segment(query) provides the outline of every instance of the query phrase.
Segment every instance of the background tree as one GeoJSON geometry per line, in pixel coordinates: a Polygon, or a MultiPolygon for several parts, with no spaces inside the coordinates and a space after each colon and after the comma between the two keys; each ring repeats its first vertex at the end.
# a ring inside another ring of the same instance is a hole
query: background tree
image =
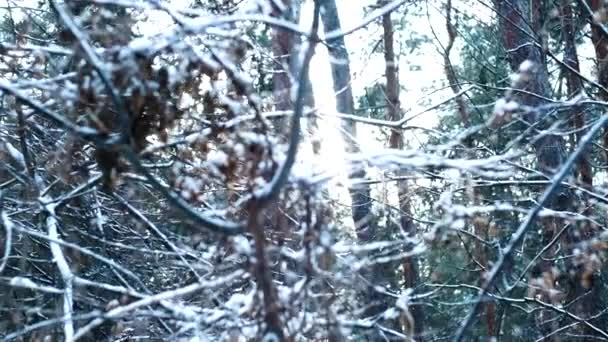
{"type": "Polygon", "coordinates": [[[444,2],[355,0],[277,1],[94,1],[4,2],[0,7],[0,268],[0,337],[4,340],[120,341],[125,340],[229,341],[470,340],[606,340],[606,232],[605,136],[597,134],[607,124],[602,49],[607,17],[600,1],[569,2],[448,0],[444,2]],[[344,154],[332,155],[337,144],[344,142],[344,154]],[[334,91],[322,93],[326,82],[334,91]]]}

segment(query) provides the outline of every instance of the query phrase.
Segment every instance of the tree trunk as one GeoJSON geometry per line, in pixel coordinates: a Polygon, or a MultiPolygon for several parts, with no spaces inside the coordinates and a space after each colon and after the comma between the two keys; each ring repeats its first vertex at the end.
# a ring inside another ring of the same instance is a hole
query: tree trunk
{"type": "MultiPolygon", "coordinates": [[[[458,79],[450,59],[450,53],[454,45],[457,34],[457,31],[452,21],[452,1],[448,0],[446,6],[446,27],[449,39],[444,52],[444,70],[451,89],[454,94],[460,93],[461,89],[458,79]]],[[[499,333],[496,318],[496,303],[490,300],[483,304],[483,311],[485,315],[485,321],[488,337],[498,338],[499,333]]],[[[480,275],[478,283],[483,286],[484,279],[483,275],[489,268],[488,258],[485,245],[476,240],[474,250],[474,256],[475,260],[480,266],[480,275]]],[[[457,109],[463,126],[467,129],[471,127],[468,109],[463,97],[459,95],[456,99],[457,109]]],[[[473,221],[474,234],[483,239],[487,239],[488,224],[487,220],[481,217],[476,217],[473,221]]],[[[470,158],[475,158],[473,149],[474,145],[472,137],[468,137],[464,140],[464,144],[470,154],[470,158]]],[[[479,198],[478,188],[474,187],[470,201],[475,205],[479,198]]]]}
{"type": "MultiPolygon", "coordinates": [[[[351,78],[348,52],[345,45],[344,38],[341,36],[327,41],[328,50],[331,61],[331,68],[333,83],[333,88],[336,94],[336,108],[338,112],[354,114],[354,100],[351,87],[351,78]]],[[[370,225],[371,213],[371,206],[370,187],[366,184],[352,185],[349,190],[352,203],[352,216],[359,241],[363,244],[373,241],[376,234],[374,225],[370,225]]],[[[335,0],[322,0],[321,21],[322,19],[325,34],[342,29],[335,0]]],[[[385,307],[381,303],[382,296],[377,293],[372,286],[368,287],[362,295],[370,305],[371,309],[366,311],[366,315],[375,315],[382,312],[385,307]],[[378,303],[382,305],[372,305],[378,303]]],[[[347,153],[357,153],[359,149],[354,138],[356,137],[356,123],[343,121],[343,134],[347,153]]],[[[348,177],[352,180],[366,179],[366,170],[362,168],[350,172],[348,177]]],[[[372,267],[365,275],[371,282],[378,282],[372,267]]],[[[380,337],[377,332],[371,332],[367,338],[371,340],[376,340],[380,337]]]]}
{"type": "MultiPolygon", "coordinates": [[[[334,39],[328,40],[328,48],[330,57],[334,91],[336,92],[336,108],[338,112],[345,113],[354,113],[354,99],[352,93],[349,59],[343,37],[339,37],[334,39]]],[[[357,231],[358,236],[362,242],[368,242],[372,240],[374,236],[374,230],[369,224],[371,213],[371,205],[370,190],[368,185],[359,185],[351,187],[350,191],[352,199],[352,215],[357,231]]],[[[325,33],[340,30],[341,27],[335,0],[324,0],[321,13],[321,17],[325,33]]],[[[344,121],[343,128],[345,132],[346,150],[350,153],[358,152],[359,149],[354,140],[356,136],[356,125],[352,122],[344,121]]],[[[352,179],[362,179],[366,177],[366,173],[364,169],[353,171],[349,176],[352,179]]]]}
{"type": "MultiPolygon", "coordinates": [[[[602,305],[600,284],[592,272],[589,279],[583,279],[587,273],[577,265],[570,265],[571,269],[578,270],[570,278],[570,285],[567,297],[568,302],[577,300],[574,311],[580,317],[586,318],[601,310],[602,305]]],[[[564,63],[569,66],[571,70],[566,70],[566,77],[568,96],[573,97],[584,91],[582,81],[578,74],[580,70],[577,50],[575,40],[575,34],[574,19],[570,2],[566,0],[562,0],[560,6],[562,22],[562,31],[564,42],[564,63]]],[[[594,235],[594,228],[588,221],[581,221],[574,232],[567,235],[568,250],[572,251],[576,245],[582,241],[591,239],[594,235]]],[[[593,172],[588,159],[587,152],[579,158],[577,170],[583,187],[591,191],[593,187],[593,172]]],[[[585,132],[585,109],[576,105],[573,109],[573,127],[576,131],[575,137],[578,144],[585,132]]],[[[578,209],[583,215],[588,216],[592,214],[586,197],[578,209]]],[[[586,328],[585,333],[593,335],[593,332],[586,328]]],[[[599,73],[602,79],[602,72],[606,74],[606,69],[599,73]]]]}
{"type": "MultiPolygon", "coordinates": [[[[392,121],[400,120],[402,116],[400,108],[399,91],[399,86],[397,62],[395,57],[393,36],[394,30],[390,12],[383,16],[383,26],[384,54],[386,66],[385,72],[386,80],[386,94],[388,118],[392,121]]],[[[417,229],[411,218],[411,209],[409,201],[410,196],[407,181],[397,181],[400,213],[400,225],[403,232],[407,237],[414,237],[417,233],[417,229]]],[[[403,261],[403,268],[404,286],[413,289],[418,285],[419,279],[417,260],[414,256],[403,261]]],[[[409,327],[409,331],[404,331],[411,335],[418,341],[420,341],[424,328],[424,313],[421,306],[414,305],[410,310],[413,321],[413,327],[409,327]]],[[[402,133],[397,129],[392,129],[389,140],[389,144],[390,148],[399,149],[403,149],[403,140],[402,133]]]]}
{"type": "MultiPolygon", "coordinates": [[[[575,29],[573,21],[573,17],[570,0],[562,0],[560,8],[562,21],[562,31],[564,43],[564,64],[568,65],[572,70],[565,69],[568,96],[573,97],[579,94],[583,91],[583,86],[582,81],[578,74],[580,71],[578,55],[575,40],[575,29]]],[[[591,167],[586,153],[580,157],[577,169],[581,182],[586,189],[591,189],[593,184],[592,173],[591,167]]],[[[573,121],[576,132],[576,141],[579,142],[585,132],[584,128],[585,124],[585,113],[583,108],[576,106],[573,109],[573,121]]]]}
{"type": "MultiPolygon", "coordinates": [[[[273,27],[272,32],[273,71],[273,90],[276,110],[283,111],[292,109],[291,92],[291,83],[290,74],[293,58],[291,54],[294,49],[297,37],[291,32],[279,27],[273,27]]],[[[276,17],[280,17],[291,22],[293,18],[291,0],[279,0],[286,10],[281,12],[277,7],[272,14],[276,17]]]]}
{"type": "MultiPolygon", "coordinates": [[[[537,41],[531,37],[536,37],[536,33],[531,29],[535,20],[525,15],[530,12],[528,1],[524,0],[503,1],[495,0],[496,8],[501,17],[500,21],[504,46],[507,51],[511,68],[514,72],[518,71],[523,62],[528,61],[533,63],[532,75],[529,80],[519,87],[524,93],[520,92],[515,96],[519,103],[532,107],[537,107],[547,103],[546,98],[550,96],[549,89],[550,89],[544,54],[537,41]]],[[[551,175],[556,172],[565,159],[564,140],[558,134],[548,134],[534,142],[534,144],[540,171],[547,175],[551,175]]],[[[541,124],[538,129],[548,128],[550,123],[540,123],[547,110],[542,110],[527,112],[524,118],[530,125],[541,124]]],[[[555,200],[560,196],[555,196],[551,202],[551,208],[559,203],[555,200]]],[[[561,194],[566,195],[562,190],[561,194]]]]}
{"type": "MultiPolygon", "coordinates": [[[[541,31],[540,17],[542,12],[536,0],[513,0],[509,1],[495,0],[494,5],[499,17],[500,26],[504,48],[507,52],[511,68],[515,73],[525,74],[524,78],[515,84],[516,91],[512,95],[513,99],[520,104],[537,109],[525,113],[523,119],[530,125],[535,125],[538,130],[547,129],[554,122],[547,122],[544,117],[548,112],[539,107],[547,103],[546,98],[550,96],[548,76],[545,60],[545,55],[539,44],[540,39],[537,34],[541,31]],[[525,61],[533,66],[522,71],[520,68],[525,61]]],[[[547,134],[533,141],[538,168],[544,175],[549,177],[556,173],[565,160],[565,144],[561,136],[554,134],[547,134]]],[[[572,195],[566,187],[561,187],[548,202],[547,207],[556,210],[566,210],[572,207],[572,195]]],[[[543,336],[555,330],[558,326],[553,313],[541,310],[535,316],[543,336]],[[542,323],[550,322],[551,327],[542,323]]],[[[541,219],[541,224],[543,228],[543,246],[547,245],[552,239],[558,226],[565,223],[561,220],[549,217],[541,219]]],[[[549,279],[555,279],[552,269],[552,261],[539,262],[537,273],[549,279]]],[[[551,301],[548,290],[542,298],[546,301],[551,301]]],[[[555,247],[546,253],[555,253],[555,247]]]]}
{"type": "MultiPolygon", "coordinates": [[[[292,91],[292,80],[299,79],[298,60],[299,52],[302,48],[302,41],[300,36],[288,30],[278,27],[273,27],[272,32],[273,74],[273,95],[275,103],[275,109],[278,111],[287,111],[293,108],[293,102],[291,97],[292,91]]],[[[278,0],[283,6],[283,11],[275,7],[272,16],[279,17],[291,22],[296,22],[300,15],[301,9],[301,2],[290,0],[278,0]]],[[[310,80],[309,74],[305,75],[304,86],[306,89],[304,106],[312,109],[315,105],[314,97],[310,80]]],[[[314,116],[307,119],[307,127],[310,135],[314,135],[318,127],[314,116]]],[[[286,121],[283,117],[282,119],[274,120],[279,131],[284,132],[286,128],[286,121]]],[[[313,152],[318,154],[320,142],[313,141],[313,152]]]]}
{"type": "MultiPolygon", "coordinates": [[[[589,18],[592,23],[591,25],[592,41],[594,47],[596,58],[596,64],[598,75],[598,83],[605,88],[608,86],[608,34],[605,33],[599,25],[603,25],[603,23],[593,23],[594,18],[589,18]]],[[[602,0],[582,0],[587,2],[593,13],[600,13],[605,10],[605,6],[602,0]]],[[[608,129],[604,129],[603,136],[602,136],[604,148],[608,148],[608,129]]],[[[600,90],[600,98],[604,101],[608,101],[608,93],[600,90]]],[[[605,163],[608,164],[608,149],[605,152],[605,163]]]]}

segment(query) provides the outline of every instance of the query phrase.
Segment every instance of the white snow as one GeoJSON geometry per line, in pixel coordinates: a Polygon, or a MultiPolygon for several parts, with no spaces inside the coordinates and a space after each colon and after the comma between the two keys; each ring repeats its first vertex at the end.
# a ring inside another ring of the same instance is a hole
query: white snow
{"type": "Polygon", "coordinates": [[[532,69],[534,66],[535,65],[533,61],[529,60],[525,60],[520,64],[519,68],[519,72],[522,73],[528,73],[532,71],[532,69]]]}
{"type": "Polygon", "coordinates": [[[507,101],[506,99],[502,98],[501,98],[496,101],[493,111],[494,115],[501,116],[507,113],[516,111],[519,107],[518,103],[512,100],[507,101]]]}
{"type": "Polygon", "coordinates": [[[24,168],[26,167],[25,162],[24,155],[9,142],[8,141],[4,141],[4,143],[5,149],[8,153],[20,166],[24,168]]]}
{"type": "Polygon", "coordinates": [[[211,150],[207,155],[207,162],[215,166],[223,166],[227,164],[228,162],[228,157],[226,153],[222,151],[218,150],[211,150]]]}
{"type": "Polygon", "coordinates": [[[238,253],[246,255],[251,255],[252,253],[252,249],[249,241],[246,237],[242,236],[235,236],[233,239],[234,248],[238,253]]]}

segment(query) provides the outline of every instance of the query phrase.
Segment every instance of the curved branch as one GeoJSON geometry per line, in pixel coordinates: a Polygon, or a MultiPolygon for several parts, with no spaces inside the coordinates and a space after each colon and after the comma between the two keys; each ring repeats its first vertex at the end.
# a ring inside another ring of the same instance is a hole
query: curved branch
{"type": "Polygon", "coordinates": [[[85,54],[85,58],[99,76],[104,84],[118,112],[121,130],[121,135],[119,141],[124,143],[128,143],[130,131],[130,110],[120,96],[119,91],[112,82],[112,77],[104,67],[102,62],[98,57],[94,50],[88,42],[84,33],[80,31],[70,14],[64,7],[59,5],[56,0],[51,0],[51,5],[59,15],[62,21],[74,36],[85,54]]]}
{"type": "Polygon", "coordinates": [[[202,214],[192,207],[178,195],[164,187],[141,163],[138,156],[135,153],[131,147],[124,146],[125,158],[144,176],[153,187],[155,189],[161,193],[171,204],[185,214],[188,218],[214,232],[229,235],[236,235],[244,232],[244,225],[229,221],[209,217],[202,214]]]}
{"type": "Polygon", "coordinates": [[[314,54],[315,46],[318,41],[319,15],[319,5],[317,1],[315,4],[313,23],[310,35],[309,44],[300,68],[299,77],[297,85],[297,92],[291,124],[290,140],[286,158],[267,187],[257,191],[256,198],[262,202],[266,202],[273,199],[287,181],[292,167],[295,161],[300,139],[300,123],[304,110],[305,98],[306,92],[305,81],[308,74],[311,59],[314,54]]]}

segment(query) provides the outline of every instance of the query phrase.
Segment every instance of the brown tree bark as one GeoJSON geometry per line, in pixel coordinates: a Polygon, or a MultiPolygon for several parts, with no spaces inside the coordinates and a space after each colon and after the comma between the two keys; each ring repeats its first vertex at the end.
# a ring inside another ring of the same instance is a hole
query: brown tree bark
{"type": "Polygon", "coordinates": [[[283,325],[279,315],[280,305],[277,292],[272,275],[272,271],[268,263],[266,247],[266,237],[264,233],[264,225],[263,214],[264,206],[254,201],[250,203],[248,210],[249,214],[249,219],[247,225],[247,230],[253,237],[255,249],[255,255],[256,261],[254,267],[254,274],[258,285],[263,294],[263,302],[265,310],[264,321],[266,325],[264,335],[274,335],[278,341],[284,341],[283,325]]]}
{"type": "MultiPolygon", "coordinates": [[[[399,93],[398,69],[394,49],[394,40],[393,36],[394,30],[390,12],[382,17],[383,30],[384,51],[385,65],[387,111],[389,120],[394,121],[400,120],[402,117],[400,106],[399,93]]],[[[417,228],[411,218],[410,195],[407,181],[397,181],[399,207],[401,212],[400,219],[401,228],[405,235],[409,237],[414,237],[417,233],[417,228]]],[[[418,284],[419,278],[417,260],[414,256],[403,261],[403,274],[405,287],[414,289],[418,284]]],[[[422,307],[414,305],[410,310],[413,321],[413,327],[410,327],[410,331],[406,331],[415,339],[421,341],[424,328],[424,314],[422,307]]],[[[400,129],[392,129],[389,140],[389,147],[397,149],[403,149],[403,138],[400,129]]]]}
{"type": "MultiPolygon", "coordinates": [[[[519,103],[532,107],[538,107],[547,103],[547,99],[550,95],[549,88],[548,73],[546,68],[545,57],[536,34],[532,28],[539,18],[532,18],[528,15],[531,11],[529,0],[517,0],[507,1],[495,0],[496,10],[500,17],[500,27],[502,31],[502,37],[503,44],[508,53],[509,63],[513,71],[517,72],[524,61],[533,62],[533,68],[529,80],[521,84],[518,89],[526,92],[516,92],[515,97],[519,103]]],[[[565,159],[565,145],[563,139],[558,134],[548,134],[534,143],[539,169],[546,175],[553,175],[565,159]]],[[[528,112],[524,116],[525,121],[531,125],[540,125],[538,129],[547,128],[552,122],[544,123],[542,120],[547,111],[537,110],[528,112]]],[[[552,207],[558,205],[557,196],[551,201],[552,207]]]]}
{"type": "MultiPolygon", "coordinates": [[[[293,32],[279,27],[272,27],[273,76],[273,95],[275,102],[275,109],[278,111],[284,111],[291,110],[293,106],[291,97],[292,89],[292,79],[298,79],[297,59],[302,47],[302,38],[293,32]]],[[[288,21],[297,22],[301,11],[301,1],[287,0],[277,0],[277,3],[281,3],[284,10],[279,9],[275,6],[273,16],[283,18],[288,21]]],[[[306,89],[304,105],[310,109],[315,106],[315,102],[309,75],[307,73],[303,85],[306,89]]],[[[312,117],[307,118],[307,128],[310,135],[314,136],[318,128],[316,119],[313,115],[312,117]]],[[[275,123],[280,131],[285,131],[286,120],[279,118],[275,123]]],[[[313,140],[313,153],[318,154],[320,147],[320,142],[313,140]]]]}
{"type": "MultiPolygon", "coordinates": [[[[608,85],[608,36],[597,23],[592,22],[591,26],[592,40],[594,47],[596,58],[596,62],[598,73],[598,82],[603,86],[608,85]]],[[[600,13],[606,10],[602,0],[586,0],[588,5],[593,13],[600,13]]],[[[601,92],[601,96],[604,100],[608,99],[608,94],[601,92]]],[[[593,21],[594,17],[589,19],[593,21]]]]}
{"type": "MultiPolygon", "coordinates": [[[[577,73],[580,73],[579,60],[575,40],[575,29],[573,21],[573,15],[570,1],[566,0],[561,0],[560,9],[562,21],[562,31],[564,43],[564,64],[568,65],[572,70],[565,68],[567,89],[569,97],[573,97],[579,94],[583,91],[583,84],[581,79],[577,73]]],[[[584,187],[591,189],[593,185],[593,176],[591,167],[586,153],[579,158],[577,170],[580,177],[580,180],[584,187]]],[[[573,120],[573,125],[576,130],[576,142],[578,143],[584,134],[585,118],[585,114],[584,109],[579,106],[574,106],[573,111],[574,115],[573,120]]]]}
{"type": "MultiPolygon", "coordinates": [[[[594,23],[595,18],[590,17],[591,23],[592,42],[594,47],[596,58],[596,64],[598,75],[598,83],[605,88],[608,86],[608,34],[599,26],[605,23],[594,23]]],[[[607,10],[602,0],[585,0],[593,13],[601,13],[607,10]]],[[[602,137],[603,141],[603,146],[605,150],[605,163],[608,163],[608,129],[604,129],[602,137]]],[[[601,91],[600,96],[602,100],[607,101],[608,99],[608,93],[601,91]]]]}
{"type": "MultiPolygon", "coordinates": [[[[494,0],[494,6],[499,18],[499,23],[503,45],[507,53],[510,66],[514,72],[522,73],[520,67],[525,61],[533,67],[523,72],[525,78],[516,84],[512,95],[513,99],[522,105],[535,109],[524,113],[523,118],[529,125],[535,125],[538,130],[548,129],[554,123],[545,118],[547,111],[540,108],[547,100],[550,95],[549,77],[545,61],[545,56],[539,34],[542,30],[541,19],[544,15],[542,11],[538,0],[514,0],[508,1],[494,0]]],[[[539,170],[547,177],[554,175],[566,159],[564,138],[556,134],[548,134],[532,141],[539,170]]],[[[547,207],[556,210],[570,210],[573,202],[572,193],[563,185],[548,202],[547,207]]],[[[547,245],[551,241],[559,226],[565,223],[561,220],[549,217],[540,220],[543,230],[543,245],[547,245]]],[[[545,311],[539,311],[536,315],[536,319],[542,333],[546,335],[558,327],[553,313],[545,311]],[[549,327],[545,322],[552,322],[549,327]]],[[[539,262],[536,272],[548,279],[555,279],[551,261],[539,262]]],[[[547,301],[552,301],[547,290],[543,299],[547,301]]],[[[555,253],[555,247],[546,253],[550,254],[555,253]]],[[[550,288],[556,284],[549,284],[550,288]]]]}
{"type": "MultiPolygon", "coordinates": [[[[292,69],[293,61],[292,53],[296,44],[297,36],[289,31],[275,26],[272,30],[273,73],[273,90],[276,110],[283,111],[292,109],[291,92],[291,85],[290,73],[292,69]]],[[[278,0],[277,3],[281,3],[286,10],[282,11],[278,8],[274,8],[273,16],[282,18],[291,21],[293,18],[291,0],[278,0]]]]}
{"type": "MultiPolygon", "coordinates": [[[[590,276],[579,265],[572,264],[570,268],[577,271],[570,277],[567,302],[576,301],[574,311],[580,317],[586,318],[601,310],[602,304],[600,284],[596,281],[596,277],[592,272],[590,276]],[[587,275],[590,279],[584,279],[587,275]]],[[[571,3],[567,0],[561,0],[560,7],[560,12],[562,20],[562,31],[564,43],[564,62],[571,70],[565,70],[567,87],[569,98],[584,92],[582,80],[579,75],[580,71],[578,55],[575,40],[574,16],[572,12],[571,3]]],[[[565,235],[566,245],[571,252],[581,241],[592,239],[594,233],[594,228],[589,222],[583,221],[577,224],[576,230],[565,235]]],[[[593,186],[593,172],[586,153],[579,158],[577,170],[583,187],[592,190],[593,186]]],[[[574,106],[573,111],[573,125],[576,131],[575,137],[578,144],[585,132],[585,110],[579,106],[574,106]]],[[[592,214],[588,203],[585,199],[579,207],[582,214],[588,216],[592,214]]],[[[600,80],[606,76],[606,66],[604,62],[599,62],[602,69],[599,74],[600,80]]],[[[585,333],[592,335],[594,333],[587,328],[585,333]]],[[[603,139],[608,139],[608,135],[604,132],[603,139]]]]}

